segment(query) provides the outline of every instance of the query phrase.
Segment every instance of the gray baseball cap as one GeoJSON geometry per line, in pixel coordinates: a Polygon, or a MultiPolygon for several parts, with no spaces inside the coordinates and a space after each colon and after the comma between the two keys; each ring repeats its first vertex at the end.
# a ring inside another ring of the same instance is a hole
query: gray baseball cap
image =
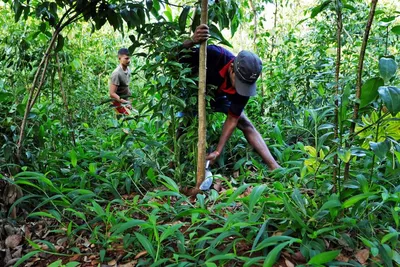
{"type": "Polygon", "coordinates": [[[259,57],[252,52],[243,50],[237,56],[234,61],[235,83],[236,90],[238,94],[245,96],[252,96],[256,95],[256,82],[262,70],[262,63],[259,57]]]}

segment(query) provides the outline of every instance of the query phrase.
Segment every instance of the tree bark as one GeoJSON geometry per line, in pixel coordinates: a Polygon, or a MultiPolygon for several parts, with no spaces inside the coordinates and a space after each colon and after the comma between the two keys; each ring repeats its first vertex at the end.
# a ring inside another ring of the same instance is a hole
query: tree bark
{"type": "Polygon", "coordinates": [[[42,85],[43,85],[45,73],[47,68],[48,62],[50,55],[52,49],[60,31],[59,29],[56,29],[53,34],[52,38],[43,58],[39,65],[34,78],[30,91],[25,110],[23,119],[21,125],[20,136],[17,145],[17,152],[16,154],[19,161],[21,158],[22,146],[27,119],[30,111],[34,104],[34,99],[36,100],[38,93],[35,94],[36,83],[37,83],[41,70],[42,72],[41,79],[36,91],[40,91],[42,85]]]}
{"type": "MultiPolygon", "coordinates": [[[[199,123],[198,132],[198,149],[197,170],[197,174],[196,189],[198,189],[205,178],[205,169],[206,147],[206,105],[205,101],[206,81],[206,77],[207,41],[201,43],[200,49],[199,62],[199,79],[198,102],[199,123]]],[[[208,0],[202,0],[201,5],[201,24],[207,24],[208,18],[208,0]]]]}
{"type": "MultiPolygon", "coordinates": [[[[76,20],[80,19],[80,13],[77,13],[71,16],[68,20],[64,22],[64,19],[68,17],[73,11],[74,4],[66,11],[56,26],[48,47],[39,65],[34,78],[32,85],[30,89],[29,95],[26,106],[23,119],[21,124],[20,131],[19,139],[17,145],[17,151],[16,155],[18,160],[21,160],[22,147],[27,120],[30,111],[35,103],[43,85],[45,80],[47,67],[51,52],[58,37],[58,36],[63,29],[70,24],[74,23],[76,20]],[[42,71],[42,73],[39,84],[36,89],[36,84],[38,81],[39,76],[42,71]]],[[[83,12],[89,12],[89,8],[87,10],[83,12]]]]}
{"type": "MultiPolygon", "coordinates": [[[[335,107],[334,126],[335,124],[334,131],[334,138],[337,139],[339,132],[339,100],[338,102],[339,92],[340,71],[341,61],[341,37],[343,25],[342,20],[342,5],[341,0],[336,0],[337,25],[337,56],[336,61],[335,80],[336,84],[335,89],[335,107]]],[[[334,192],[336,192],[337,180],[337,176],[339,171],[338,156],[336,152],[333,161],[333,174],[332,181],[334,185],[334,192]]],[[[339,148],[342,146],[339,144],[339,148]]]]}
{"type": "MultiPolygon", "coordinates": [[[[358,67],[357,72],[356,95],[356,99],[360,99],[361,93],[362,79],[362,75],[364,59],[370,31],[371,27],[373,21],[378,0],[371,0],[371,7],[366,27],[361,48],[358,67]]],[[[351,136],[354,132],[357,118],[358,120],[359,103],[355,102],[354,109],[352,121],[350,128],[350,134],[351,136]]],[[[350,167],[350,162],[345,164],[344,178],[346,181],[349,177],[350,167]]]]}

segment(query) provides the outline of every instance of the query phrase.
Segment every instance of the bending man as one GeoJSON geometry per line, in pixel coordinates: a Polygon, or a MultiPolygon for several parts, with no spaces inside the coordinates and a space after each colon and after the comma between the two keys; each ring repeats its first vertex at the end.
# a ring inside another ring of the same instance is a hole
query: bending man
{"type": "MultiPolygon", "coordinates": [[[[244,109],[250,97],[256,95],[256,82],[262,70],[262,63],[258,56],[248,51],[242,51],[235,57],[230,51],[218,46],[211,45],[207,47],[207,84],[213,85],[217,87],[211,106],[215,112],[223,112],[227,115],[218,144],[215,151],[207,155],[206,159],[214,161],[221,153],[224,147],[236,127],[242,131],[250,145],[254,148],[271,170],[275,169],[280,167],[271,154],[267,146],[262,137],[244,113],[244,109]]],[[[191,40],[188,40],[183,43],[184,48],[191,48],[191,52],[190,56],[182,61],[189,63],[194,69],[198,68],[199,62],[199,49],[194,46],[208,39],[209,35],[208,26],[203,24],[197,27],[191,40]]]]}

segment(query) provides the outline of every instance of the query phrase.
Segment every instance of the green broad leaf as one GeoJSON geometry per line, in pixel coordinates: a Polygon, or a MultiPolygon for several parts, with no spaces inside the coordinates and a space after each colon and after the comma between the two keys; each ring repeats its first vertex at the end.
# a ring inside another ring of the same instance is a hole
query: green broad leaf
{"type": "Polygon", "coordinates": [[[369,144],[371,148],[375,154],[376,155],[381,159],[385,158],[387,154],[390,149],[390,143],[388,140],[384,140],[386,141],[376,143],[374,142],[370,142],[369,144]]]}
{"type": "Polygon", "coordinates": [[[14,3],[15,20],[15,22],[18,22],[22,14],[23,9],[24,9],[20,2],[21,1],[13,1],[14,3]]]}
{"type": "Polygon", "coordinates": [[[339,148],[338,155],[340,159],[341,160],[345,163],[348,163],[350,161],[351,157],[351,150],[349,150],[341,148],[340,150],[339,148]]]}
{"type": "Polygon", "coordinates": [[[65,264],[65,267],[76,267],[80,265],[81,263],[74,261],[70,262],[69,262],[65,264]]]}
{"type": "Polygon", "coordinates": [[[400,25],[395,25],[397,26],[392,27],[391,32],[395,34],[400,35],[400,25]]]}
{"type": "Polygon", "coordinates": [[[397,228],[399,227],[400,223],[400,221],[398,212],[395,211],[393,207],[391,209],[392,216],[395,222],[397,228]]]}
{"type": "Polygon", "coordinates": [[[393,58],[382,57],[379,61],[379,70],[380,74],[386,84],[393,76],[394,76],[397,70],[397,66],[396,62],[393,58]]]}
{"type": "Polygon", "coordinates": [[[236,200],[236,198],[244,192],[250,185],[251,184],[244,184],[241,186],[236,190],[234,192],[229,198],[227,202],[225,203],[228,204],[229,204],[236,200]]]}
{"type": "Polygon", "coordinates": [[[273,236],[263,240],[254,250],[251,251],[254,251],[252,252],[261,250],[267,247],[274,246],[279,243],[288,241],[295,242],[300,242],[300,240],[289,236],[273,236]]]}
{"type": "Polygon", "coordinates": [[[305,208],[306,203],[303,196],[297,188],[295,188],[291,196],[293,200],[297,205],[303,213],[305,215],[307,215],[306,206],[305,208]]]}
{"type": "MultiPolygon", "coordinates": [[[[231,253],[227,254],[217,255],[212,257],[207,260],[206,265],[207,267],[207,263],[215,261],[224,260],[234,260],[238,257],[235,254],[231,253]]],[[[213,265],[208,265],[211,266],[215,266],[213,265]]]]}
{"type": "Polygon", "coordinates": [[[16,262],[13,266],[16,267],[20,266],[21,264],[29,259],[35,255],[41,252],[41,250],[36,250],[32,251],[26,254],[16,262]]]}
{"type": "Polygon", "coordinates": [[[129,229],[134,227],[142,225],[146,223],[145,221],[141,220],[132,219],[127,222],[121,224],[117,224],[112,227],[110,231],[114,233],[111,235],[117,235],[124,232],[129,229]]]}
{"type": "Polygon", "coordinates": [[[224,37],[218,28],[213,24],[211,24],[210,26],[209,24],[209,29],[210,37],[215,39],[219,41],[220,43],[230,47],[232,47],[232,46],[224,37]]]}
{"type": "Polygon", "coordinates": [[[400,254],[395,250],[392,251],[393,253],[392,259],[399,265],[396,266],[400,266],[400,254]]]}
{"type": "Polygon", "coordinates": [[[187,19],[189,11],[190,11],[190,6],[185,6],[182,11],[179,18],[179,27],[181,31],[181,32],[185,32],[186,24],[187,19]]]}
{"type": "Polygon", "coordinates": [[[193,31],[194,33],[196,28],[199,24],[200,26],[201,12],[201,8],[198,6],[195,11],[194,14],[191,26],[192,33],[193,31]]]}
{"type": "Polygon", "coordinates": [[[4,92],[0,92],[0,102],[7,102],[11,100],[13,96],[11,93],[4,92]]]}
{"type": "Polygon", "coordinates": [[[324,203],[320,209],[320,211],[329,209],[339,207],[343,206],[342,205],[340,201],[337,196],[338,195],[332,195],[328,201],[324,203]],[[336,197],[333,197],[334,196],[336,197]]]}
{"type": "Polygon", "coordinates": [[[89,164],[89,172],[92,174],[96,174],[97,168],[97,164],[92,162],[92,163],[89,164]]]}
{"type": "Polygon", "coordinates": [[[354,13],[358,12],[357,11],[357,8],[349,4],[344,4],[343,7],[345,9],[347,9],[354,13]]]}
{"type": "Polygon", "coordinates": [[[272,267],[275,263],[278,257],[278,256],[282,250],[284,248],[288,245],[291,244],[291,241],[287,241],[285,242],[280,244],[270,251],[265,259],[263,266],[264,267],[272,267]]]}
{"type": "Polygon", "coordinates": [[[379,77],[375,77],[368,80],[364,83],[361,89],[360,105],[360,109],[366,106],[374,100],[378,95],[378,89],[379,87],[384,85],[384,81],[383,79],[379,77]]]}
{"type": "Polygon", "coordinates": [[[333,0],[328,0],[319,5],[313,8],[312,8],[311,12],[311,16],[309,17],[313,18],[315,17],[321,12],[328,7],[328,6],[332,1],[333,0]]]}
{"type": "Polygon", "coordinates": [[[315,235],[318,236],[324,233],[329,232],[333,232],[335,230],[339,229],[343,229],[347,227],[346,225],[343,225],[339,226],[334,226],[320,229],[314,232],[315,235]]]}
{"type": "Polygon", "coordinates": [[[303,228],[307,228],[308,230],[308,227],[305,222],[300,216],[290,203],[288,200],[286,196],[284,196],[283,199],[284,204],[286,208],[286,210],[289,214],[291,218],[289,219],[293,219],[303,228]]]}
{"type": "Polygon", "coordinates": [[[256,203],[259,201],[261,196],[267,187],[265,187],[267,186],[263,184],[254,188],[251,193],[249,197],[250,198],[249,205],[249,217],[252,212],[254,208],[256,203]]]}
{"type": "Polygon", "coordinates": [[[93,209],[96,213],[97,215],[101,216],[105,215],[105,211],[104,210],[96,201],[92,201],[93,209]]]}
{"type": "Polygon", "coordinates": [[[244,261],[245,262],[243,266],[244,267],[248,267],[259,266],[259,263],[266,258],[262,256],[258,257],[255,257],[249,258],[244,261]]]}
{"type": "Polygon", "coordinates": [[[256,237],[253,242],[252,249],[253,250],[255,249],[258,243],[258,242],[263,235],[264,235],[266,227],[268,223],[268,220],[266,220],[262,225],[256,237]]]}
{"type": "Polygon", "coordinates": [[[151,242],[143,235],[139,233],[135,232],[135,235],[138,240],[143,247],[148,253],[152,258],[155,258],[155,251],[153,246],[151,242]]]}
{"type": "Polygon", "coordinates": [[[379,248],[379,255],[380,255],[385,267],[393,267],[393,263],[391,255],[392,254],[392,250],[388,245],[384,244],[380,245],[379,244],[378,250],[379,248]]]}
{"type": "Polygon", "coordinates": [[[376,247],[372,247],[371,249],[371,253],[375,258],[379,253],[379,249],[376,247]]]}
{"type": "Polygon", "coordinates": [[[375,246],[375,244],[371,241],[363,237],[360,237],[360,238],[364,245],[370,248],[376,247],[375,246]]]}
{"type": "Polygon", "coordinates": [[[103,249],[99,251],[100,261],[103,262],[104,262],[104,260],[106,255],[106,251],[107,250],[103,249]]]}
{"type": "Polygon", "coordinates": [[[189,209],[185,211],[181,212],[175,216],[177,217],[175,218],[185,217],[192,214],[210,214],[210,211],[206,209],[196,208],[198,209],[189,209]]]}
{"type": "Polygon", "coordinates": [[[162,182],[168,189],[174,192],[180,193],[179,192],[179,188],[178,186],[171,178],[164,175],[159,175],[159,177],[160,177],[166,182],[162,182]]]}
{"type": "Polygon", "coordinates": [[[381,244],[383,244],[392,239],[396,239],[397,241],[399,234],[398,232],[391,232],[393,233],[389,233],[384,236],[383,237],[381,240],[381,244]]]}
{"type": "Polygon", "coordinates": [[[348,208],[352,206],[360,201],[365,199],[369,197],[374,195],[374,193],[366,193],[364,194],[360,194],[352,197],[347,200],[343,203],[343,208],[348,208]]]}
{"type": "Polygon", "coordinates": [[[56,219],[56,218],[53,214],[41,211],[42,212],[35,212],[28,215],[27,218],[34,217],[45,217],[49,218],[56,219]]]}
{"type": "Polygon", "coordinates": [[[177,224],[171,226],[167,226],[167,228],[163,232],[160,237],[160,242],[161,242],[174,234],[178,229],[182,227],[183,224],[181,223],[177,224]]]}
{"type": "Polygon", "coordinates": [[[47,266],[50,267],[57,267],[62,266],[62,260],[58,260],[54,262],[47,266]]]}
{"type": "Polygon", "coordinates": [[[172,11],[169,5],[167,3],[166,7],[166,11],[165,9],[164,14],[167,18],[169,22],[172,22],[173,20],[172,15],[172,11]]]}
{"type": "Polygon", "coordinates": [[[58,52],[61,51],[64,46],[64,41],[65,41],[64,37],[60,34],[58,35],[57,44],[54,50],[56,51],[54,52],[58,52]]]}
{"type": "Polygon", "coordinates": [[[336,251],[332,251],[324,252],[320,253],[314,256],[309,260],[308,264],[312,265],[313,264],[317,264],[321,265],[329,262],[333,260],[340,254],[340,250],[334,250],[336,251]]]}
{"type": "Polygon", "coordinates": [[[400,88],[395,87],[391,86],[383,86],[378,89],[379,94],[385,105],[392,115],[395,116],[399,111],[400,113],[400,88]]]}
{"type": "Polygon", "coordinates": [[[75,151],[76,150],[71,150],[70,153],[70,157],[72,166],[75,167],[77,166],[77,155],[75,151]]]}

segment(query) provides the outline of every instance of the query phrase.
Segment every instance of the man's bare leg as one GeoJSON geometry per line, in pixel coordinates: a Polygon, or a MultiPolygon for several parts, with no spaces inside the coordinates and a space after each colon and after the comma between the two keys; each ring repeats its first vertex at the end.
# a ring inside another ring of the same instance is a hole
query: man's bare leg
{"type": "Polygon", "coordinates": [[[275,160],[269,150],[265,142],[260,134],[247,117],[243,112],[239,119],[237,127],[243,132],[248,142],[256,151],[261,157],[271,170],[276,169],[281,167],[275,160]]]}

